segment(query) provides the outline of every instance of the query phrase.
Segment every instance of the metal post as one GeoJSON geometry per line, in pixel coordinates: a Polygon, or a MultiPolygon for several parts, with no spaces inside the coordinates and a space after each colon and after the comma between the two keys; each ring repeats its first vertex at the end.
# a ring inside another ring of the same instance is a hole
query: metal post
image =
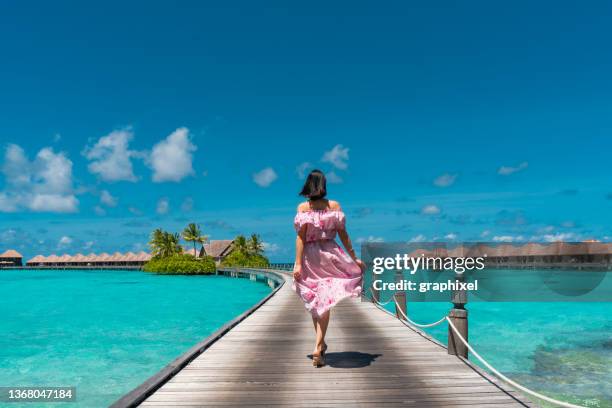
{"type": "MultiPolygon", "coordinates": [[[[463,290],[453,290],[451,297],[451,301],[454,306],[449,313],[449,318],[464,339],[468,342],[468,310],[464,308],[467,303],[467,291],[463,290]]],[[[448,330],[448,354],[460,356],[466,358],[468,357],[468,349],[458,337],[449,325],[448,330]]],[[[463,274],[456,273],[455,277],[459,282],[463,282],[464,278],[463,274]]]]}
{"type": "Polygon", "coordinates": [[[378,303],[380,300],[380,294],[378,290],[374,288],[374,281],[376,280],[377,276],[377,275],[372,272],[371,274],[372,278],[371,286],[372,298],[373,302],[378,303]]]}
{"type": "MultiPolygon", "coordinates": [[[[408,316],[407,315],[407,301],[406,292],[402,290],[403,291],[396,291],[394,295],[395,299],[395,314],[398,319],[405,320],[404,315],[408,316]]],[[[403,275],[402,271],[396,271],[395,278],[395,283],[400,283],[403,279],[403,275]]]]}

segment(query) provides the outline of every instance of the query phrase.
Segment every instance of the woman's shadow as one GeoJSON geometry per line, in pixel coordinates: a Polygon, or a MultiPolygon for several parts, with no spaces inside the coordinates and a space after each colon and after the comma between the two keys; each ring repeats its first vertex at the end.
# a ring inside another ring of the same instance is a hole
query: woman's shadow
{"type": "MultiPolygon", "coordinates": [[[[325,354],[325,365],[335,368],[362,368],[371,365],[382,354],[374,354],[350,351],[345,352],[330,352],[325,354]]],[[[307,357],[312,358],[312,354],[307,357]]]]}

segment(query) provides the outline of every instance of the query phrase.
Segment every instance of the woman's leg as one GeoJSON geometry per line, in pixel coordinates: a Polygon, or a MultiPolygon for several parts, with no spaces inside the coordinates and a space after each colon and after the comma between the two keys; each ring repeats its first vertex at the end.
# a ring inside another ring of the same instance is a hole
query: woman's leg
{"type": "Polygon", "coordinates": [[[325,342],[325,337],[329,322],[330,316],[330,311],[327,311],[316,320],[316,326],[317,330],[316,337],[316,345],[315,352],[318,356],[322,350],[324,346],[325,342]]]}
{"type": "Polygon", "coordinates": [[[318,339],[319,327],[318,317],[317,317],[314,315],[312,315],[312,319],[314,327],[315,335],[315,345],[313,353],[313,355],[318,355],[320,354],[317,346],[318,339]]]}

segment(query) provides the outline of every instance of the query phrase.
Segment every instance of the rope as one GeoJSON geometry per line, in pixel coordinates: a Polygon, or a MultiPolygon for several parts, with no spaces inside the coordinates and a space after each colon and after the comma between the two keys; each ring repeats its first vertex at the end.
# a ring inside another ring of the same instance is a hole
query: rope
{"type": "Polygon", "coordinates": [[[562,407],[571,408],[583,408],[585,407],[565,402],[556,400],[531,390],[513,381],[498,371],[475,351],[463,337],[459,332],[452,322],[450,318],[444,317],[455,334],[474,356],[496,376],[514,387],[524,392],[537,398],[562,407]]]}
{"type": "Polygon", "coordinates": [[[396,306],[396,310],[398,310],[405,320],[416,327],[425,328],[433,327],[438,325],[445,321],[446,315],[439,320],[433,323],[427,324],[422,324],[415,322],[408,317],[403,311],[399,305],[396,297],[394,296],[385,302],[381,302],[375,299],[373,295],[372,288],[369,288],[370,292],[372,295],[372,300],[381,306],[385,306],[392,301],[394,301],[396,306]]]}
{"type": "Polygon", "coordinates": [[[446,320],[447,319],[446,315],[439,320],[435,322],[427,324],[421,324],[413,321],[405,314],[397,301],[398,300],[394,297],[395,302],[396,306],[396,310],[400,312],[400,313],[406,321],[415,326],[422,328],[428,328],[436,326],[440,324],[446,320]]]}
{"type": "MultiPolygon", "coordinates": [[[[519,384],[507,377],[497,370],[475,351],[471,345],[464,339],[452,322],[450,318],[446,316],[435,322],[428,324],[422,324],[412,321],[404,312],[400,306],[395,295],[392,299],[395,302],[396,308],[404,319],[407,322],[417,327],[424,328],[428,328],[436,326],[445,321],[447,321],[452,330],[455,334],[468,349],[471,354],[475,357],[497,377],[517,389],[537,398],[562,407],[569,408],[585,408],[585,407],[557,400],[538,393],[519,384]]],[[[373,301],[382,306],[390,303],[391,299],[390,300],[384,303],[378,301],[372,296],[373,301]]],[[[369,291],[373,294],[371,287],[369,291]]]]}
{"type": "Polygon", "coordinates": [[[371,295],[371,299],[376,303],[382,306],[385,306],[393,300],[394,300],[394,297],[393,297],[388,300],[384,302],[380,302],[380,301],[375,299],[374,292],[373,293],[371,286],[369,289],[371,295]]]}

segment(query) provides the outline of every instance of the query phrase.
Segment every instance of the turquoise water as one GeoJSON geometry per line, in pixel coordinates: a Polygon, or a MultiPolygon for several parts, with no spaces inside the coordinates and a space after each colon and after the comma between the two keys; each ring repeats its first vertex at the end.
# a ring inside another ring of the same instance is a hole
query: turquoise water
{"type": "MultiPolygon", "coordinates": [[[[469,313],[469,341],[478,353],[505,375],[523,385],[557,399],[594,407],[612,407],[612,303],[522,302],[474,302],[467,305],[469,313]]],[[[408,303],[408,314],[415,322],[428,323],[435,321],[448,312],[451,303],[433,302],[429,303],[408,303]]],[[[443,324],[425,331],[444,344],[447,344],[447,325],[443,324]]],[[[394,311],[392,304],[387,304],[388,310],[394,311]]],[[[473,362],[478,363],[475,358],[471,358],[473,362]]]]}
{"type": "MultiPolygon", "coordinates": [[[[0,386],[77,386],[78,403],[48,404],[54,407],[100,407],[107,406],[139,384],[196,343],[253,305],[271,291],[266,285],[248,280],[214,276],[160,276],[137,271],[107,271],[18,270],[0,272],[0,386]]],[[[41,406],[36,403],[23,406],[41,406]]],[[[6,406],[17,407],[13,402],[6,406]]]]}

